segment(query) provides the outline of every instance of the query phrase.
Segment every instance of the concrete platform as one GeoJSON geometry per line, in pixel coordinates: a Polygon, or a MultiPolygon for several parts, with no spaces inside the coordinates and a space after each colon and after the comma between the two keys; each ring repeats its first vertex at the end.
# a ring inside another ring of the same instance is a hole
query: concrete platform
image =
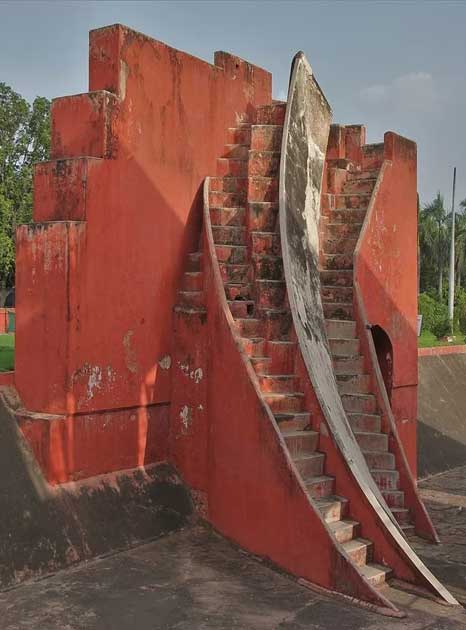
{"type": "Polygon", "coordinates": [[[61,572],[41,581],[25,585],[0,595],[1,630],[201,630],[247,630],[354,629],[377,630],[414,629],[448,630],[466,626],[466,615],[463,609],[451,609],[392,589],[390,593],[408,616],[401,620],[384,617],[310,591],[283,575],[250,558],[228,542],[202,526],[193,526],[165,536],[149,544],[61,572]]]}
{"type": "Polygon", "coordinates": [[[430,545],[418,539],[413,545],[418,553],[431,570],[461,603],[466,607],[466,466],[462,466],[420,482],[419,486],[422,497],[428,509],[441,540],[441,545],[430,545]]]}

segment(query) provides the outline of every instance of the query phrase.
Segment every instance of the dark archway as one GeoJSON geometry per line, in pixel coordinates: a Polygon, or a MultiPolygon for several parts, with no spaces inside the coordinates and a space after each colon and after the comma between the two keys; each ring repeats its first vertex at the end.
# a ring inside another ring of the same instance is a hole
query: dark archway
{"type": "Polygon", "coordinates": [[[388,335],[382,327],[376,325],[371,328],[374,343],[380,368],[389,400],[391,401],[391,397],[393,376],[393,349],[392,344],[388,335]]]}

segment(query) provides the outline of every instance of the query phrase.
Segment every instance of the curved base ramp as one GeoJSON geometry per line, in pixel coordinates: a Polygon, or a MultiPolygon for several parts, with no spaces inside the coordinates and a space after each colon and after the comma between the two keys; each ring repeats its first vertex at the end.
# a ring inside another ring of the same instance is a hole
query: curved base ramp
{"type": "Polygon", "coordinates": [[[16,421],[15,410],[20,403],[13,388],[0,387],[0,571],[0,590],[13,586],[27,579],[36,578],[91,558],[125,548],[174,530],[184,525],[192,512],[191,500],[187,488],[183,486],[172,468],[166,464],[99,476],[90,480],[53,487],[47,483],[16,421]]]}
{"type": "MultiPolygon", "coordinates": [[[[303,53],[298,53],[293,63],[283,137],[280,172],[280,230],[286,283],[294,324],[305,365],[316,394],[325,421],[334,443],[344,458],[346,467],[361,490],[373,513],[373,518],[385,535],[386,556],[397,554],[395,572],[410,569],[417,577],[418,582],[451,604],[458,603],[420,561],[404,537],[373,479],[351,429],[342,404],[335,378],[326,334],[320,290],[319,263],[319,237],[320,197],[326,147],[330,122],[330,108],[312,73],[311,69],[303,53]]],[[[376,535],[372,526],[371,537],[376,535]]]]}

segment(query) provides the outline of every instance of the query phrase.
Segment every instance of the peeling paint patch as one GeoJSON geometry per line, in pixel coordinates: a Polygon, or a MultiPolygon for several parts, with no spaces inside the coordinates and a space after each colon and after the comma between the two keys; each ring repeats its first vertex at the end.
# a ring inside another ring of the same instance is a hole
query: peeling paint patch
{"type": "Polygon", "coordinates": [[[125,357],[126,365],[130,372],[135,373],[137,372],[137,361],[135,349],[132,347],[131,342],[134,331],[130,330],[123,336],[123,344],[125,353],[125,357]]]}
{"type": "Polygon", "coordinates": [[[166,355],[161,359],[160,360],[158,363],[161,368],[162,369],[166,370],[170,369],[172,361],[170,355],[166,355]]]}
{"type": "Polygon", "coordinates": [[[181,408],[179,415],[182,425],[182,433],[186,435],[189,431],[190,427],[192,423],[192,409],[186,405],[181,408]]]}
{"type": "Polygon", "coordinates": [[[100,389],[102,385],[102,369],[98,366],[92,366],[90,372],[87,385],[87,400],[91,400],[94,396],[94,389],[100,389]]]}

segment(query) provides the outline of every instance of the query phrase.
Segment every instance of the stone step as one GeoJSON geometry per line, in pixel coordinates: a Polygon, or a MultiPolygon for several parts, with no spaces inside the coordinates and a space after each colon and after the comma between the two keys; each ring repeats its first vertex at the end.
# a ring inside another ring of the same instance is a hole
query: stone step
{"type": "Polygon", "coordinates": [[[321,285],[321,297],[323,302],[328,303],[338,304],[345,303],[352,303],[353,299],[353,288],[345,286],[329,286],[321,285]]]}
{"type": "Polygon", "coordinates": [[[406,525],[410,526],[412,525],[411,521],[411,517],[409,509],[405,508],[390,508],[397,521],[401,525],[406,525]]]}
{"type": "Polygon", "coordinates": [[[187,265],[187,271],[192,272],[201,271],[202,256],[202,252],[195,252],[188,254],[187,265]]]}
{"type": "Polygon", "coordinates": [[[236,318],[235,321],[235,328],[238,333],[240,337],[249,337],[256,338],[261,337],[262,331],[262,322],[260,319],[252,318],[236,318]]]}
{"type": "Polygon", "coordinates": [[[376,178],[354,178],[350,176],[344,186],[343,192],[346,194],[362,193],[366,193],[371,194],[377,180],[376,178]]]}
{"type": "Polygon", "coordinates": [[[310,412],[276,412],[274,416],[283,434],[289,431],[304,431],[310,428],[310,412]]]}
{"type": "Polygon", "coordinates": [[[247,160],[248,158],[249,147],[248,144],[226,144],[223,157],[232,159],[240,159],[247,160]]]}
{"type": "Polygon", "coordinates": [[[318,475],[318,476],[322,475],[324,468],[325,454],[320,452],[313,452],[302,454],[293,458],[294,463],[301,476],[305,479],[318,475]]]}
{"type": "Polygon", "coordinates": [[[243,177],[248,175],[248,163],[247,159],[217,158],[217,176],[222,177],[243,177]]]}
{"type": "MultiPolygon", "coordinates": [[[[362,451],[371,451],[388,452],[388,435],[384,433],[368,432],[355,432],[354,435],[362,451]]],[[[373,395],[369,400],[375,401],[373,395]]],[[[381,466],[377,466],[377,468],[382,468],[381,466]]],[[[368,396],[363,398],[369,398],[368,396]]]]}
{"type": "Polygon", "coordinates": [[[263,356],[265,348],[266,342],[263,338],[242,338],[242,342],[244,350],[249,357],[259,356],[263,356]]]}
{"type": "Polygon", "coordinates": [[[328,337],[335,339],[351,339],[356,338],[356,321],[340,320],[335,320],[327,319],[325,322],[326,329],[328,337]]]}
{"type": "Polygon", "coordinates": [[[216,245],[215,248],[217,257],[219,262],[223,263],[234,264],[245,264],[247,260],[247,247],[244,245],[231,245],[224,244],[220,245],[216,245]]]}
{"type": "Polygon", "coordinates": [[[384,143],[378,143],[376,144],[367,144],[362,147],[362,163],[361,163],[363,171],[376,170],[380,169],[383,162],[384,156],[384,143]]]}
{"type": "Polygon", "coordinates": [[[342,544],[351,540],[358,537],[360,533],[360,524],[354,520],[345,519],[343,520],[334,521],[329,523],[329,527],[334,535],[337,541],[342,544]]]}
{"type": "Polygon", "coordinates": [[[346,498],[338,496],[328,496],[324,498],[316,500],[316,503],[324,519],[328,523],[336,522],[344,518],[348,513],[349,502],[346,498]]]}
{"type": "Polygon", "coordinates": [[[379,433],[381,430],[381,416],[377,414],[348,413],[347,416],[351,426],[354,432],[372,432],[379,433]]]}
{"type": "Polygon", "coordinates": [[[333,357],[333,363],[334,371],[336,375],[342,374],[346,374],[350,373],[355,374],[359,373],[360,374],[364,373],[364,360],[362,355],[354,357],[333,357]]]}
{"type": "Polygon", "coordinates": [[[323,475],[304,480],[307,491],[311,497],[316,498],[320,498],[327,497],[334,494],[335,482],[334,477],[323,475]]]}
{"type": "Polygon", "coordinates": [[[371,541],[361,538],[355,538],[342,544],[342,546],[350,558],[353,563],[360,567],[361,566],[371,562],[372,558],[373,546],[371,541]]]}
{"type": "Polygon", "coordinates": [[[330,337],[328,340],[331,352],[334,357],[354,357],[359,355],[360,349],[360,344],[359,339],[355,338],[351,339],[338,338],[334,339],[330,337]]]}
{"type": "Polygon", "coordinates": [[[251,283],[252,271],[250,265],[244,264],[237,264],[219,263],[219,266],[222,279],[224,283],[251,283]]]}
{"type": "Polygon", "coordinates": [[[258,375],[259,384],[263,393],[285,393],[296,390],[299,385],[299,378],[292,374],[278,375],[265,374],[261,375],[258,375]]]}
{"type": "Polygon", "coordinates": [[[286,308],[265,308],[257,305],[256,311],[263,321],[264,325],[264,334],[268,340],[274,341],[281,340],[291,341],[293,337],[294,341],[294,334],[292,316],[290,310],[286,308]]]}
{"type": "Polygon", "coordinates": [[[322,303],[324,315],[326,319],[334,319],[352,321],[353,319],[353,302],[345,303],[323,302],[322,303]]]}
{"type": "Polygon", "coordinates": [[[182,278],[181,287],[182,291],[203,291],[203,272],[199,271],[188,271],[183,274],[182,278]]]}
{"type": "Polygon", "coordinates": [[[219,192],[211,191],[209,194],[209,208],[235,208],[239,207],[244,208],[246,203],[247,197],[247,191],[237,192],[219,192]]]}
{"type": "Polygon", "coordinates": [[[286,293],[286,283],[282,280],[269,280],[257,279],[255,284],[257,292],[257,306],[260,308],[274,308],[281,307],[285,301],[286,293]]]}
{"type": "Polygon", "coordinates": [[[250,300],[229,300],[228,303],[231,312],[234,318],[241,318],[254,317],[255,305],[254,301],[250,300]]]}
{"type": "Polygon", "coordinates": [[[251,362],[256,374],[262,374],[262,375],[270,373],[271,362],[271,358],[266,356],[261,357],[250,357],[251,362]]]}
{"type": "Polygon", "coordinates": [[[326,222],[324,229],[324,233],[325,237],[332,238],[342,239],[351,238],[358,238],[360,232],[362,227],[361,223],[348,222],[344,223],[338,222],[326,222]]]}
{"type": "Polygon", "coordinates": [[[326,286],[345,287],[353,287],[353,270],[322,270],[320,273],[320,277],[322,285],[326,286]]]}
{"type": "Polygon", "coordinates": [[[326,270],[346,270],[353,269],[353,252],[349,253],[338,253],[332,254],[324,252],[322,256],[323,264],[323,268],[326,270]]]}
{"type": "Polygon", "coordinates": [[[210,206],[210,217],[212,226],[222,226],[245,227],[246,212],[244,207],[214,207],[210,206]]]}
{"type": "Polygon", "coordinates": [[[251,301],[252,295],[252,285],[248,283],[233,283],[229,282],[224,284],[225,292],[228,301],[251,301]]]}
{"type": "Polygon", "coordinates": [[[283,126],[284,122],[285,115],[286,109],[286,103],[274,103],[270,105],[265,105],[258,108],[256,114],[256,124],[263,125],[279,125],[283,126]]]}
{"type": "Polygon", "coordinates": [[[294,413],[303,411],[304,401],[304,395],[300,392],[290,392],[286,393],[264,393],[263,397],[265,401],[269,406],[273,414],[274,413],[278,413],[289,412],[294,413]]]}
{"type": "Polygon", "coordinates": [[[339,223],[346,224],[354,223],[362,225],[364,222],[367,211],[367,208],[340,208],[338,209],[334,208],[330,210],[328,215],[329,219],[332,223],[339,224],[339,223]]]}
{"type": "Polygon", "coordinates": [[[279,172],[281,152],[263,151],[251,151],[249,153],[249,176],[274,177],[278,177],[279,172]]]}
{"type": "Polygon", "coordinates": [[[390,490],[399,490],[399,474],[397,470],[371,470],[372,475],[377,484],[381,491],[390,490]]]}
{"type": "Polygon", "coordinates": [[[283,263],[281,256],[269,255],[263,254],[265,255],[254,255],[252,258],[252,263],[255,277],[258,279],[281,280],[284,278],[283,263]]]}
{"type": "Polygon", "coordinates": [[[413,524],[404,524],[400,526],[402,531],[405,536],[409,539],[409,537],[414,537],[416,533],[415,528],[413,524]]]}
{"type": "Polygon", "coordinates": [[[214,243],[217,245],[234,245],[245,246],[246,242],[246,227],[230,226],[212,226],[212,231],[214,243]]]}
{"type": "Polygon", "coordinates": [[[244,194],[247,193],[248,183],[248,179],[246,176],[240,177],[211,177],[209,182],[210,184],[210,192],[223,193],[240,193],[244,194]]]}
{"type": "Polygon", "coordinates": [[[248,218],[247,218],[249,230],[254,231],[277,232],[278,222],[278,204],[274,202],[250,202],[248,205],[248,218]]]}
{"type": "Polygon", "coordinates": [[[351,174],[351,178],[355,180],[374,179],[376,180],[378,176],[379,170],[379,169],[370,170],[364,169],[366,170],[356,171],[351,174]]]}
{"type": "Polygon", "coordinates": [[[251,149],[258,151],[280,151],[281,147],[283,131],[283,125],[259,124],[251,126],[251,149]]]}
{"type": "Polygon", "coordinates": [[[382,490],[382,494],[387,504],[391,508],[404,508],[404,492],[400,490],[382,490]]]}
{"type": "Polygon", "coordinates": [[[240,127],[235,127],[227,129],[227,142],[230,144],[235,144],[250,145],[251,139],[251,126],[242,126],[240,127]]]}
{"type": "Polygon", "coordinates": [[[339,374],[337,377],[337,384],[340,393],[358,393],[365,394],[370,393],[371,387],[371,380],[369,374],[339,374]]]}
{"type": "Polygon", "coordinates": [[[205,306],[204,301],[204,293],[201,291],[178,291],[177,298],[177,305],[182,306],[197,308],[202,308],[205,306]]]}
{"type": "Polygon", "coordinates": [[[387,580],[391,573],[391,569],[387,567],[375,563],[371,563],[358,567],[360,572],[371,585],[375,587],[380,586],[387,580]]]}
{"type": "Polygon", "coordinates": [[[346,194],[342,194],[334,195],[335,209],[352,208],[367,209],[370,201],[371,195],[366,193],[356,193],[346,194]]]}
{"type": "MultiPolygon", "coordinates": [[[[316,451],[319,440],[319,435],[317,432],[309,430],[282,430],[282,433],[291,456],[294,457],[299,456],[305,453],[310,453],[316,451]]],[[[282,429],[281,425],[279,429],[282,429]]]]}
{"type": "Polygon", "coordinates": [[[278,177],[273,177],[249,176],[248,195],[249,202],[278,202],[278,194],[279,192],[278,177]]]}
{"type": "Polygon", "coordinates": [[[267,343],[267,355],[271,357],[271,373],[294,373],[295,369],[295,360],[297,344],[293,341],[269,340],[267,343]]]}
{"type": "Polygon", "coordinates": [[[324,254],[343,254],[352,255],[355,249],[357,242],[357,238],[351,237],[336,237],[325,235],[322,241],[323,245],[323,250],[324,254]]]}
{"type": "Polygon", "coordinates": [[[278,233],[268,232],[250,231],[252,255],[259,255],[263,254],[276,256],[281,255],[280,235],[278,233]]]}
{"type": "Polygon", "coordinates": [[[175,305],[174,309],[173,309],[175,313],[181,314],[186,317],[192,317],[199,318],[200,316],[205,317],[206,311],[205,307],[193,307],[187,306],[175,305]]]}
{"type": "MultiPolygon", "coordinates": [[[[371,470],[375,470],[379,469],[386,470],[395,470],[395,458],[392,452],[386,451],[374,451],[362,449],[365,458],[368,466],[371,470]]],[[[380,434],[374,433],[372,435],[378,435],[380,434]]]]}
{"type": "MultiPolygon", "coordinates": [[[[375,413],[377,408],[375,396],[371,394],[342,394],[341,398],[343,406],[346,412],[354,412],[371,414],[375,413]]],[[[373,435],[372,433],[367,435],[373,435]]]]}

